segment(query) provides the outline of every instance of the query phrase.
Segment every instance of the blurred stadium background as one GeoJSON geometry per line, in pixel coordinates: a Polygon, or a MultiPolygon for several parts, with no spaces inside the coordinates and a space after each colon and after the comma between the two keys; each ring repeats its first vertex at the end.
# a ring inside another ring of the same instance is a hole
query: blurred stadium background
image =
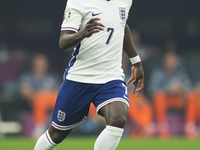
{"type": "MultiPolygon", "coordinates": [[[[136,47],[143,61],[145,76],[145,87],[139,98],[134,95],[130,95],[130,101],[131,105],[127,124],[125,130],[124,138],[135,146],[133,138],[142,138],[135,141],[143,146],[144,142],[151,150],[159,139],[170,139],[166,145],[177,143],[185,145],[180,150],[187,149],[187,145],[193,145],[195,150],[195,145],[198,147],[197,142],[189,140],[200,138],[200,132],[200,42],[200,25],[199,0],[167,0],[163,1],[157,0],[135,0],[131,9],[128,21],[136,47]],[[170,137],[179,137],[174,140],[170,137]]],[[[58,43],[60,32],[60,26],[62,22],[66,1],[45,0],[41,1],[35,0],[0,0],[0,143],[6,142],[11,137],[10,141],[23,141],[22,137],[36,138],[50,125],[50,118],[57,90],[62,80],[62,75],[70,60],[72,51],[66,52],[61,52],[58,47],[58,43]]],[[[104,126],[104,120],[96,115],[93,107],[89,115],[88,120],[74,130],[70,136],[95,136],[99,134],[104,126]]],[[[130,62],[124,53],[122,64],[126,74],[126,81],[130,76],[130,62]]],[[[132,149],[130,144],[130,147],[125,149],[132,149]]],[[[131,90],[131,86],[127,89],[131,90]]],[[[139,149],[143,147],[135,147],[139,149]]]]}

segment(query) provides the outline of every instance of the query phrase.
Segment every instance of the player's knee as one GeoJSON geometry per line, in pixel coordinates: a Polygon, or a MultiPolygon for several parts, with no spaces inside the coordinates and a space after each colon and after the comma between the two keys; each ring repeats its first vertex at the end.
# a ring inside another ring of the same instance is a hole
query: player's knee
{"type": "Polygon", "coordinates": [[[58,144],[62,142],[69,134],[71,131],[72,130],[60,130],[56,129],[51,126],[49,130],[49,133],[51,138],[54,143],[58,144]]]}
{"type": "Polygon", "coordinates": [[[50,134],[52,141],[57,144],[62,142],[64,139],[63,134],[59,132],[52,132],[54,133],[50,134]]]}
{"type": "Polygon", "coordinates": [[[124,128],[126,121],[127,118],[126,115],[113,115],[115,116],[111,116],[108,122],[108,125],[115,126],[115,127],[124,128]]]}

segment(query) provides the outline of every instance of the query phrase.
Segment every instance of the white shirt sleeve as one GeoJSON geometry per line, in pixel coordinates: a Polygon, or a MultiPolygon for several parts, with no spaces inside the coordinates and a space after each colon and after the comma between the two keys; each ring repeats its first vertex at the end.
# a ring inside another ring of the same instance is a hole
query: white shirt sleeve
{"type": "Polygon", "coordinates": [[[65,8],[64,18],[63,22],[61,26],[61,30],[72,30],[76,32],[78,31],[80,26],[83,15],[82,7],[80,3],[79,4],[79,0],[68,0],[67,3],[66,10],[65,8]]]}

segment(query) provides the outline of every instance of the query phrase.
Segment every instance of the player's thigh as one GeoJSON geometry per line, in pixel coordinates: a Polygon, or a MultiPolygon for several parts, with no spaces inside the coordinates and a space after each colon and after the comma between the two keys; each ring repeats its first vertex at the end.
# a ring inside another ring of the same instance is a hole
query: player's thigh
{"type": "Polygon", "coordinates": [[[129,101],[128,97],[127,88],[125,82],[124,82],[120,80],[116,80],[107,83],[102,86],[100,91],[93,102],[97,109],[98,114],[99,114],[105,117],[106,121],[107,124],[121,127],[124,126],[126,119],[127,114],[129,106],[129,101]]]}
{"type": "Polygon", "coordinates": [[[105,118],[107,125],[109,125],[118,127],[123,128],[126,122],[128,111],[129,108],[128,105],[122,102],[118,101],[113,101],[115,102],[112,102],[106,105],[99,110],[100,112],[105,118]]]}

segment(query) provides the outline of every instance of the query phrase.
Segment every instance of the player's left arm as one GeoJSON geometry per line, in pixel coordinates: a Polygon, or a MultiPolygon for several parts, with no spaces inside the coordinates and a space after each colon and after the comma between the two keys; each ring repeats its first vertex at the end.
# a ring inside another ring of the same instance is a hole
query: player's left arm
{"type": "Polygon", "coordinates": [[[123,49],[131,60],[132,60],[132,65],[133,63],[131,70],[132,75],[130,79],[127,82],[127,87],[132,81],[134,85],[132,92],[132,93],[137,92],[139,96],[139,92],[143,89],[144,85],[144,73],[142,63],[139,59],[139,57],[138,55],[132,39],[131,32],[128,25],[126,24],[125,28],[124,41],[123,45],[123,49]]]}

